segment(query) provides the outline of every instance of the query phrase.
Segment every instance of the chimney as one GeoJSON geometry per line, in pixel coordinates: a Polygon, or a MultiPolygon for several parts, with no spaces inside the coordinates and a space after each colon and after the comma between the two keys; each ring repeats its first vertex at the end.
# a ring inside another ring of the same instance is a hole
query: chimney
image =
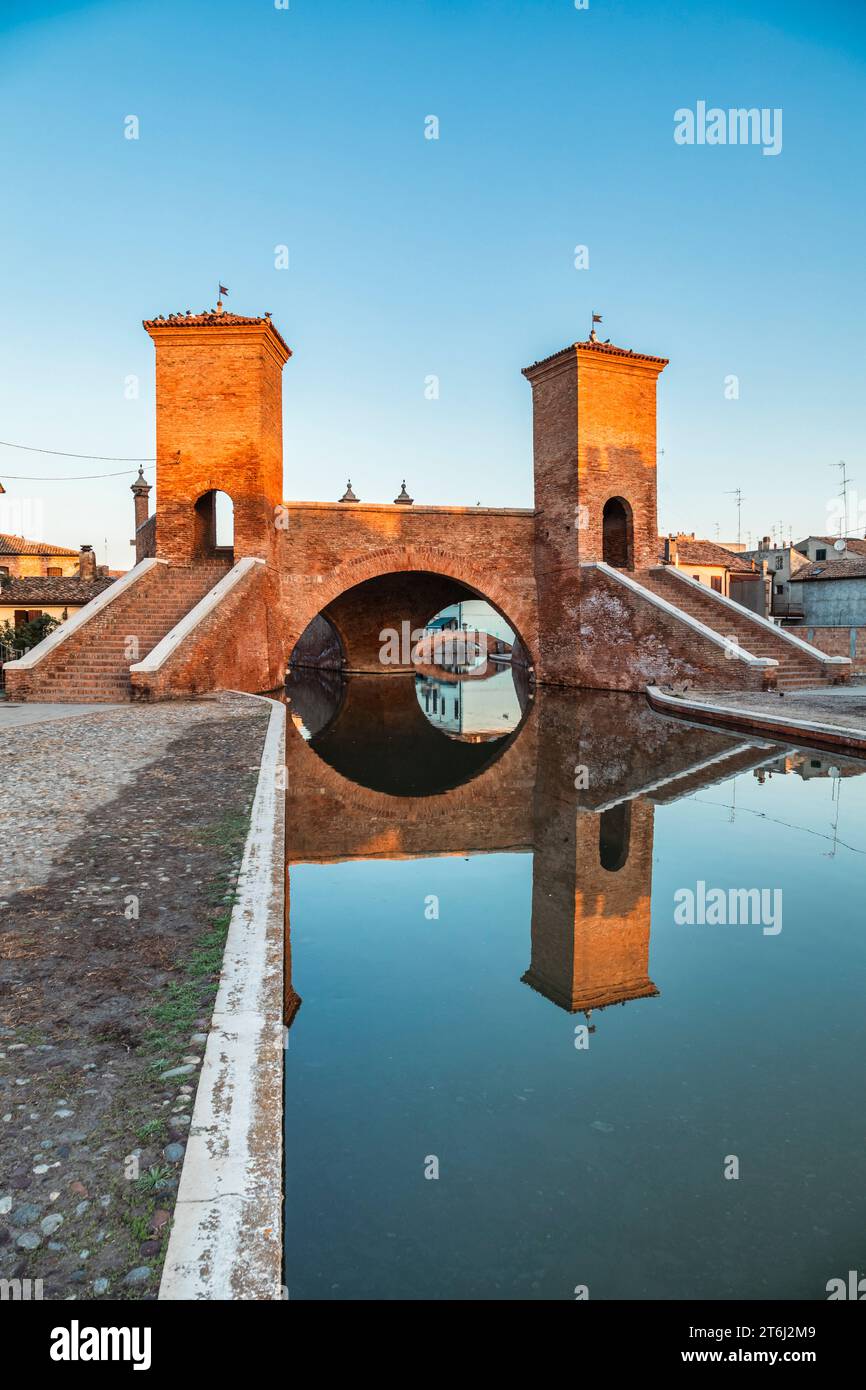
{"type": "Polygon", "coordinates": [[[772,548],[771,538],[768,536],[763,536],[761,543],[761,549],[768,550],[772,548]]]}
{"type": "Polygon", "coordinates": [[[96,579],[96,559],[92,546],[84,544],[80,547],[79,562],[79,576],[81,580],[92,581],[96,579]]]}
{"type": "Polygon", "coordinates": [[[677,537],[673,536],[669,536],[665,538],[665,545],[664,558],[666,564],[678,565],[678,546],[677,537]]]}

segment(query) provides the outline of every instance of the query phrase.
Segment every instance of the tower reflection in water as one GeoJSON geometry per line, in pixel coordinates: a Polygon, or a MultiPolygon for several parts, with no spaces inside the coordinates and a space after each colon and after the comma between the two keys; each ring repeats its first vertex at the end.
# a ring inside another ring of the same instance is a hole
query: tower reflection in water
{"type": "MultiPolygon", "coordinates": [[[[639,697],[611,693],[531,691],[522,673],[507,668],[479,681],[424,676],[343,677],[337,671],[294,670],[286,687],[290,718],[298,736],[288,738],[287,864],[316,863],[507,852],[533,854],[530,962],[522,981],[558,1007],[584,1013],[659,993],[649,974],[654,807],[779,758],[777,749],[659,718],[639,697]]],[[[289,1019],[299,1002],[288,984],[289,1019]]]]}
{"type": "Polygon", "coordinates": [[[291,682],[287,838],[294,901],[295,972],[306,998],[290,1036],[286,1070],[286,1268],[292,1298],[571,1298],[578,1282],[597,1298],[816,1298],[835,1269],[850,1269],[851,1235],[866,1217],[862,1128],[849,1100],[862,1086],[862,986],[866,957],[860,926],[866,802],[863,767],[661,719],[637,696],[514,690],[519,723],[494,724],[513,707],[476,686],[447,679],[436,688],[434,675],[349,678],[311,672],[291,682]],[[731,888],[770,883],[785,890],[785,931],[769,937],[758,927],[676,927],[672,910],[677,889],[703,880],[731,888]],[[748,1181],[724,1182],[722,1160],[730,1152],[748,1156],[748,1181]],[[441,1162],[441,1181],[425,1181],[429,1157],[441,1162]]]}

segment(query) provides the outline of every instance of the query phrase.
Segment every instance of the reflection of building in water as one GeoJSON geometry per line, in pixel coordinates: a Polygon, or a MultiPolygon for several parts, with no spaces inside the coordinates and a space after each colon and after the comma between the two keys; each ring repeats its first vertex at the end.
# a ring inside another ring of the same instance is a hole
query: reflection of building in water
{"type": "Polygon", "coordinates": [[[809,750],[805,751],[790,750],[769,763],[767,768],[757,769],[755,773],[757,780],[762,781],[776,773],[789,774],[793,773],[805,780],[817,778],[844,778],[863,774],[864,764],[858,761],[846,760],[838,755],[809,750]]]}
{"type": "Polygon", "coordinates": [[[480,741],[510,733],[519,725],[522,713],[511,672],[508,668],[484,679],[448,682],[425,676],[416,679],[416,693],[424,713],[433,725],[451,736],[480,741]]]}
{"type": "Polygon", "coordinates": [[[510,645],[515,641],[514,631],[501,615],[488,603],[480,599],[472,599],[449,605],[439,613],[429,626],[437,626],[482,631],[510,645]]]}
{"type": "MultiPolygon", "coordinates": [[[[585,1011],[657,994],[649,964],[654,809],[758,767],[783,767],[787,751],[766,743],[736,742],[731,736],[662,718],[636,696],[585,692],[579,698],[546,690],[529,702],[518,735],[476,744],[445,736],[446,730],[427,717],[415,677],[364,677],[333,688],[333,715],[327,716],[325,686],[299,679],[289,688],[292,711],[312,734],[307,743],[291,728],[288,739],[287,862],[326,862],[494,852],[533,852],[531,960],[523,980],[548,999],[568,1011],[585,1011]]],[[[445,721],[453,718],[454,685],[444,681],[445,721]]],[[[473,691],[492,682],[459,682],[459,704],[473,691]]]]}

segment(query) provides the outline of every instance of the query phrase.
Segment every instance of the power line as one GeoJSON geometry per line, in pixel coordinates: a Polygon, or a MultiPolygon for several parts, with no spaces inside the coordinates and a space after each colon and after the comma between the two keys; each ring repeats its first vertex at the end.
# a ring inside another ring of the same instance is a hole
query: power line
{"type": "Polygon", "coordinates": [[[58,456],[99,461],[117,461],[137,463],[155,463],[155,457],[134,458],[123,456],[102,456],[54,450],[8,442],[9,441],[0,441],[0,446],[20,450],[58,456]]]}
{"type": "MultiPolygon", "coordinates": [[[[115,472],[89,475],[40,477],[29,475],[10,475],[4,471],[2,477],[7,479],[31,482],[44,482],[48,481],[53,482],[80,481],[131,475],[136,470],[130,469],[115,472]]],[[[153,464],[146,470],[151,471],[153,464]]]]}

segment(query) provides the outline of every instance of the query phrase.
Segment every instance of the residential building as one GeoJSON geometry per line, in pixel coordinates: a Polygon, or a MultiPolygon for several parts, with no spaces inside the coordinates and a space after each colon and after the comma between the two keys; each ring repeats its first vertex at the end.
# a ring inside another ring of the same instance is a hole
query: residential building
{"type": "Polygon", "coordinates": [[[766,566],[766,572],[770,582],[770,615],[783,620],[799,620],[802,616],[799,596],[795,602],[790,587],[792,575],[809,563],[806,555],[792,545],[775,545],[769,536],[765,536],[758,548],[743,552],[743,557],[753,561],[759,566],[766,566]]]}
{"type": "Polygon", "coordinates": [[[32,540],[19,536],[0,533],[0,576],[7,575],[14,578],[35,577],[56,577],[77,576],[79,571],[79,551],[45,542],[32,540]]]}
{"type": "Polygon", "coordinates": [[[717,543],[695,537],[694,533],[677,533],[660,539],[660,558],[665,563],[680,569],[690,577],[747,608],[764,616],[768,612],[767,582],[761,566],[745,555],[733,553],[717,543]]]}
{"type": "MultiPolygon", "coordinates": [[[[47,573],[12,575],[0,572],[0,630],[7,623],[16,627],[45,615],[62,622],[78,611],[111,584],[118,575],[113,575],[104,567],[97,568],[92,547],[84,544],[79,552],[65,551],[45,544],[47,554],[37,555],[41,560],[59,554],[65,557],[75,555],[74,568],[61,574],[51,573],[57,566],[46,566],[47,573]]],[[[26,542],[31,545],[41,543],[26,542]]]]}
{"type": "Polygon", "coordinates": [[[858,555],[866,558],[866,540],[855,537],[844,537],[844,550],[836,550],[840,538],[836,536],[810,536],[795,544],[795,549],[804,555],[810,563],[831,562],[846,555],[858,555]]]}
{"type": "Polygon", "coordinates": [[[862,554],[851,554],[806,565],[797,571],[792,582],[792,592],[801,606],[803,622],[809,626],[838,627],[866,626],[866,551],[862,554]]]}

